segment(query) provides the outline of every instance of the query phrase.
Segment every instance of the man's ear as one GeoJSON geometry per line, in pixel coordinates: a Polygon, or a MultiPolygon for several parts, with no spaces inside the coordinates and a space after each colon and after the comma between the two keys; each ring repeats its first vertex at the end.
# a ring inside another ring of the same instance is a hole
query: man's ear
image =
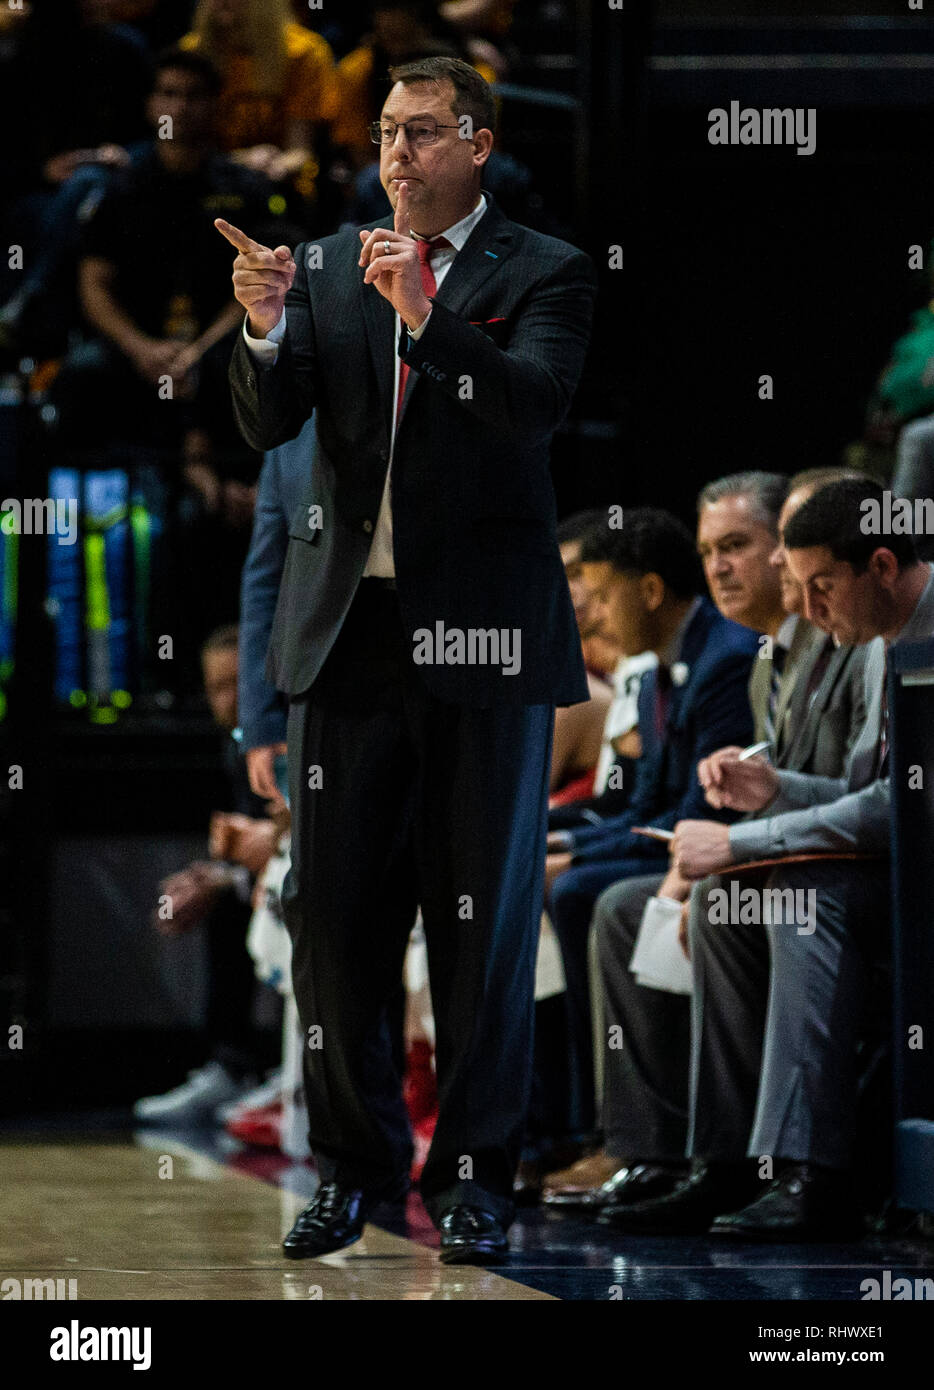
{"type": "Polygon", "coordinates": [[[660,575],[655,572],[648,572],[640,577],[640,590],[647,610],[652,613],[656,612],[663,602],[665,594],[665,585],[660,575]]]}
{"type": "Polygon", "coordinates": [[[474,133],[473,141],[474,147],[474,164],[479,167],[486,163],[492,151],[493,145],[493,133],[487,129],[483,128],[474,133]]]}
{"type": "Polygon", "coordinates": [[[886,588],[890,588],[897,579],[899,571],[899,563],[893,552],[886,547],[881,546],[873,552],[869,562],[869,569],[875,579],[886,588]]]}

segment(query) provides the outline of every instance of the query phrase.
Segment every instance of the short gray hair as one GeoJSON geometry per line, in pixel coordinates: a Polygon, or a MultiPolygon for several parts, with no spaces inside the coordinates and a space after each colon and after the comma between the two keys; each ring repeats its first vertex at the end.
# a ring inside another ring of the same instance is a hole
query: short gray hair
{"type": "Polygon", "coordinates": [[[776,533],[779,513],[789,491],[789,480],[785,475],[758,470],[750,470],[725,476],[706,485],[698,495],[697,504],[698,514],[706,506],[710,506],[728,497],[747,496],[751,498],[756,519],[776,533]]]}

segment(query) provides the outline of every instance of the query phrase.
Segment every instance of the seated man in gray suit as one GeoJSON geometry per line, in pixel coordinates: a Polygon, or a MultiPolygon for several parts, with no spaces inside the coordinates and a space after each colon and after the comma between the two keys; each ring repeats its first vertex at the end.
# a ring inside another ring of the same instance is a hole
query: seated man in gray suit
{"type": "MultiPolygon", "coordinates": [[[[710,484],[700,493],[698,542],[712,596],[727,615],[767,635],[748,684],[757,742],[770,741],[776,766],[833,776],[842,775],[846,755],[864,720],[862,652],[841,646],[803,617],[803,593],[789,573],[777,531],[817,487],[841,475],[841,470],[810,470],[790,480],[763,473],[735,474],[710,484]]],[[[584,1196],[584,1205],[601,1209],[600,1223],[614,1225],[618,1208],[671,1191],[686,1171],[690,1018],[690,999],[640,984],[628,970],[646,902],[663,889],[660,878],[651,876],[612,886],[600,898],[594,920],[593,962],[604,1002],[597,1041],[604,1063],[602,1120],[612,1176],[584,1196]]]]}
{"type": "Polygon", "coordinates": [[[841,778],[774,767],[761,757],[738,761],[735,752],[715,755],[698,769],[709,803],[760,814],[728,828],[701,820],[678,825],[671,854],[678,871],[693,880],[735,864],[772,856],[866,854],[876,859],[794,861],[771,872],[764,891],[723,911],[723,899],[692,897],[690,948],[694,970],[689,1143],[693,1172],[671,1194],[634,1205],[613,1224],[629,1232],[682,1234],[706,1231],[756,1240],[850,1239],[859,1236],[863,1225],[850,1182],[857,1080],[857,1046],[874,966],[886,955],[886,925],[890,917],[888,739],[884,679],[887,646],[934,634],[934,567],[918,560],[912,537],[864,530],[866,499],[881,503],[882,490],[875,482],[846,479],[818,490],[787,523],[782,534],[789,568],[805,593],[805,614],[843,642],[867,645],[865,668],[866,719],[841,778]]]}

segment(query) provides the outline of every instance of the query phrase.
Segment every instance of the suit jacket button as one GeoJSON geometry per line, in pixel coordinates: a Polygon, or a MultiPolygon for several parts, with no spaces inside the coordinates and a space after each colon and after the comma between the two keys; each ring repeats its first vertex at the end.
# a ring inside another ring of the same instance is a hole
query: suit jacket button
{"type": "Polygon", "coordinates": [[[372,532],[373,528],[373,522],[368,518],[362,522],[364,531],[368,533],[372,532]]]}
{"type": "Polygon", "coordinates": [[[249,388],[254,389],[256,383],[253,373],[248,373],[247,378],[247,384],[249,388]]]}

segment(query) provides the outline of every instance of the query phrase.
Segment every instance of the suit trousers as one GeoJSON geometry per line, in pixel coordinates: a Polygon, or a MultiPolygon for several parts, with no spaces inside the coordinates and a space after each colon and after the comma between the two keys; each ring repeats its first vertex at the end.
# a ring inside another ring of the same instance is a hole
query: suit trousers
{"type": "Polygon", "coordinates": [[[409,935],[421,904],[435,1020],[439,1118],[419,1188],[435,1224],[452,1204],[482,1205],[508,1224],[514,1213],[512,1194],[531,1082],[535,964],[542,906],[549,775],[554,715],[553,705],[469,707],[445,703],[430,694],[413,662],[394,587],[362,580],[336,640],[313,686],[290,705],[288,736],[293,859],[283,890],[283,909],[293,946],[293,987],[306,1045],[303,1051],[310,1145],[322,1176],[386,1198],[405,1190],[412,1158],[411,1134],[387,1031],[387,1002],[398,985],[409,935]]]}
{"type": "Polygon", "coordinates": [[[564,1131],[568,1133],[589,1133],[594,1129],[597,1117],[594,1058],[593,1013],[595,1002],[590,995],[589,944],[596,901],[604,889],[620,880],[650,873],[654,864],[651,859],[631,857],[573,865],[555,879],[546,903],[561,949],[566,984],[565,1001],[567,1011],[571,1080],[564,1131]]]}
{"type": "MultiPolygon", "coordinates": [[[[858,1095],[858,1043],[871,1021],[877,1029],[888,1013],[886,966],[889,950],[890,892],[888,863],[824,861],[791,864],[771,871],[764,887],[792,894],[803,909],[793,920],[763,922],[723,921],[711,908],[711,890],[729,887],[729,879],[705,879],[692,892],[689,932],[695,983],[693,1001],[689,1153],[709,1159],[730,1160],[766,1156],[845,1168],[852,1164],[858,1095]]],[[[737,883],[761,891],[762,876],[740,875],[737,883]]]]}
{"type": "Polygon", "coordinates": [[[629,969],[645,906],[662,884],[664,875],[658,874],[627,879],[605,890],[597,901],[594,917],[594,946],[603,1004],[600,1044],[603,1058],[603,1089],[602,1122],[606,1151],[629,1165],[640,1161],[676,1161],[684,1158],[687,1133],[690,1042],[690,997],[640,985],[629,969]]]}

